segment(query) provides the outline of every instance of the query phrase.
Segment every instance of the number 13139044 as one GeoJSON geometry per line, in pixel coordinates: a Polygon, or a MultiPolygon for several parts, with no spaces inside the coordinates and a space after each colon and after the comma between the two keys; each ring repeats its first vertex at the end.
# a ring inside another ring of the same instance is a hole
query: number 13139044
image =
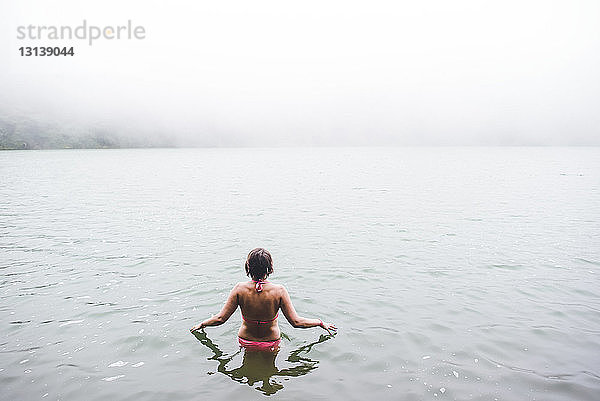
{"type": "Polygon", "coordinates": [[[74,47],[20,47],[19,50],[21,56],[29,57],[32,56],[74,56],[74,47]]]}

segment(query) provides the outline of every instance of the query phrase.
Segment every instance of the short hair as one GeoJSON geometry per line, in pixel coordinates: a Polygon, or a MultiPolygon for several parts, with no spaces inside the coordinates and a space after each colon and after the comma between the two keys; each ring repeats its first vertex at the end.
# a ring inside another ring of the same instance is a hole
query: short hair
{"type": "Polygon", "coordinates": [[[246,274],[256,281],[265,278],[273,272],[273,264],[271,255],[268,251],[263,248],[256,248],[249,252],[245,265],[246,274]]]}

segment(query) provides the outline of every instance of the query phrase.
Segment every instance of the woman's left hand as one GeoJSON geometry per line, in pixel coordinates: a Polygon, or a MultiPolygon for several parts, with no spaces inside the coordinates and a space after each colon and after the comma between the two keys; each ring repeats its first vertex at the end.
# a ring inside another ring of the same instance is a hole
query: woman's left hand
{"type": "Polygon", "coordinates": [[[335,325],[321,321],[321,322],[320,326],[330,334],[328,335],[332,335],[336,333],[337,329],[337,328],[335,325]]]}

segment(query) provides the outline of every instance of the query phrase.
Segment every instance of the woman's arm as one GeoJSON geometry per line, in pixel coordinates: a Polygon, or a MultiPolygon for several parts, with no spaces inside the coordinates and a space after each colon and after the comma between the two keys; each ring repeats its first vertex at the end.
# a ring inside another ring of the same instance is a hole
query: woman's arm
{"type": "Polygon", "coordinates": [[[332,324],[325,323],[320,319],[311,319],[302,317],[298,315],[293,305],[289,294],[284,286],[282,286],[281,302],[280,306],[283,313],[286,318],[291,325],[296,328],[309,328],[318,326],[326,330],[329,334],[333,334],[338,329],[332,324]]]}
{"type": "Polygon", "coordinates": [[[231,291],[226,302],[222,309],[218,314],[213,316],[190,329],[191,333],[195,331],[208,326],[217,326],[225,323],[237,308],[238,304],[238,299],[237,295],[238,291],[238,283],[231,291]]]}

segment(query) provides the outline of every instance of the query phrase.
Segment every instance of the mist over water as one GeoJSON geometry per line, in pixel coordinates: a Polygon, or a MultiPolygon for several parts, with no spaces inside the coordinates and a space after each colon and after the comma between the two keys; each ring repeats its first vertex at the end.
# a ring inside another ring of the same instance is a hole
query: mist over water
{"type": "Polygon", "coordinates": [[[19,151],[0,153],[1,174],[0,234],[1,261],[0,399],[216,399],[260,399],[268,392],[287,400],[326,399],[595,400],[600,389],[600,299],[598,280],[600,262],[599,189],[600,155],[597,148],[322,148],[318,149],[194,149],[19,151]],[[260,361],[237,353],[238,311],[225,325],[207,330],[207,338],[196,338],[187,331],[192,325],[218,311],[234,283],[244,280],[243,263],[249,249],[263,245],[274,255],[275,271],[272,281],[286,285],[299,314],[335,322],[340,328],[337,337],[321,341],[322,330],[295,330],[281,319],[284,346],[274,361],[260,361]],[[287,368],[304,374],[283,376],[287,368]],[[216,358],[215,346],[224,354],[216,358]]]}
{"type": "Polygon", "coordinates": [[[600,75],[599,2],[594,0],[570,1],[506,1],[494,3],[477,1],[377,2],[306,2],[290,4],[273,1],[215,3],[203,1],[183,1],[171,6],[164,2],[110,0],[91,4],[72,0],[54,1],[27,0],[1,3],[0,21],[5,29],[0,37],[0,49],[4,62],[0,64],[0,122],[14,122],[25,131],[32,130],[20,120],[33,119],[49,131],[82,137],[100,129],[126,139],[124,146],[249,146],[485,145],[600,145],[600,75]],[[146,29],[144,40],[102,40],[90,45],[78,42],[17,40],[18,26],[79,26],[84,19],[92,26],[119,26],[129,21],[146,29]],[[76,57],[20,57],[19,46],[75,45],[76,57]]]}

